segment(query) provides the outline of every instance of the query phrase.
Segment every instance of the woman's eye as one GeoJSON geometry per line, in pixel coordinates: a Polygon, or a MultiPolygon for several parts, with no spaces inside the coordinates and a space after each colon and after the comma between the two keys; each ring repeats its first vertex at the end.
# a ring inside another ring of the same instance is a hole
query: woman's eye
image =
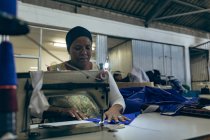
{"type": "Polygon", "coordinates": [[[80,51],[84,49],[89,51],[90,49],[91,51],[91,46],[87,45],[89,46],[76,46],[73,48],[77,51],[80,51]]]}
{"type": "Polygon", "coordinates": [[[87,49],[85,50],[90,50],[92,48],[89,46],[85,48],[87,49]]]}
{"type": "Polygon", "coordinates": [[[82,47],[78,46],[77,47],[76,45],[75,50],[80,51],[82,47]]]}
{"type": "Polygon", "coordinates": [[[82,49],[78,48],[75,48],[75,50],[80,51],[82,49]]]}

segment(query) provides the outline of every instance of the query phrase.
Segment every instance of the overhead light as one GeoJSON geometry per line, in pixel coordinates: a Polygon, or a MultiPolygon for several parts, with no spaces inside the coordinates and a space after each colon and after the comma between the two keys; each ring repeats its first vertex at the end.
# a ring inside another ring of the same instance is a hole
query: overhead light
{"type": "Polygon", "coordinates": [[[66,45],[65,43],[57,42],[53,42],[53,46],[55,47],[59,47],[63,48],[67,46],[66,45]]]}
{"type": "Polygon", "coordinates": [[[105,62],[104,67],[105,70],[109,70],[109,63],[107,62],[105,62]]]}
{"type": "Polygon", "coordinates": [[[30,70],[28,71],[37,71],[38,69],[38,67],[30,67],[30,70]]]}

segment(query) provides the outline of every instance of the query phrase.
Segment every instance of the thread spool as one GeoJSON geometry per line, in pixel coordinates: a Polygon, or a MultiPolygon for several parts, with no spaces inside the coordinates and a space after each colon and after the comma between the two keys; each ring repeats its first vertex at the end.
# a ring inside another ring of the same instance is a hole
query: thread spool
{"type": "Polygon", "coordinates": [[[17,0],[1,0],[0,9],[0,24],[1,22],[0,30],[0,34],[3,35],[21,35],[26,34],[30,31],[29,30],[27,23],[21,20],[16,17],[17,13],[17,0]]]}
{"type": "Polygon", "coordinates": [[[0,72],[0,119],[0,139],[4,139],[2,138],[6,136],[4,135],[10,135],[10,137],[5,138],[7,139],[15,139],[16,137],[16,115],[17,109],[16,86],[17,82],[16,75],[14,59],[13,54],[13,47],[11,43],[7,41],[3,41],[0,45],[0,67],[1,65],[0,72]]]}
{"type": "Polygon", "coordinates": [[[0,9],[1,12],[4,12],[13,16],[16,16],[17,14],[17,0],[1,0],[0,9]]]}
{"type": "Polygon", "coordinates": [[[0,95],[0,139],[16,139],[16,115],[17,109],[16,86],[17,82],[15,66],[13,48],[12,44],[9,42],[4,40],[5,34],[6,35],[21,35],[26,34],[29,32],[29,28],[26,22],[20,20],[16,17],[17,13],[17,0],[1,0],[0,9],[0,24],[1,22],[0,30],[0,34],[4,36],[2,36],[3,40],[1,44],[0,45],[0,95]]]}

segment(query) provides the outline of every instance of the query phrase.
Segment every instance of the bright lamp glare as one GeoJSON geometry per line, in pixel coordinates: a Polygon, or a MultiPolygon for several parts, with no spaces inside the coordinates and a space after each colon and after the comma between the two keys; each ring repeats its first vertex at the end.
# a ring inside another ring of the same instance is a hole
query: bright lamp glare
{"type": "Polygon", "coordinates": [[[109,63],[107,62],[105,62],[104,67],[106,69],[110,68],[109,67],[109,63]]]}
{"type": "Polygon", "coordinates": [[[64,47],[62,48],[66,47],[66,44],[64,43],[54,42],[53,45],[55,47],[64,47]]]}

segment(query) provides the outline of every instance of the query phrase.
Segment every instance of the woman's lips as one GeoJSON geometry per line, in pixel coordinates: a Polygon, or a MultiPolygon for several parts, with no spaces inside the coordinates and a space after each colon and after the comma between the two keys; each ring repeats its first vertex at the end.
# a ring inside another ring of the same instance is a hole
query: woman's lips
{"type": "Polygon", "coordinates": [[[89,61],[89,59],[87,58],[81,58],[78,60],[83,61],[89,61]]]}

